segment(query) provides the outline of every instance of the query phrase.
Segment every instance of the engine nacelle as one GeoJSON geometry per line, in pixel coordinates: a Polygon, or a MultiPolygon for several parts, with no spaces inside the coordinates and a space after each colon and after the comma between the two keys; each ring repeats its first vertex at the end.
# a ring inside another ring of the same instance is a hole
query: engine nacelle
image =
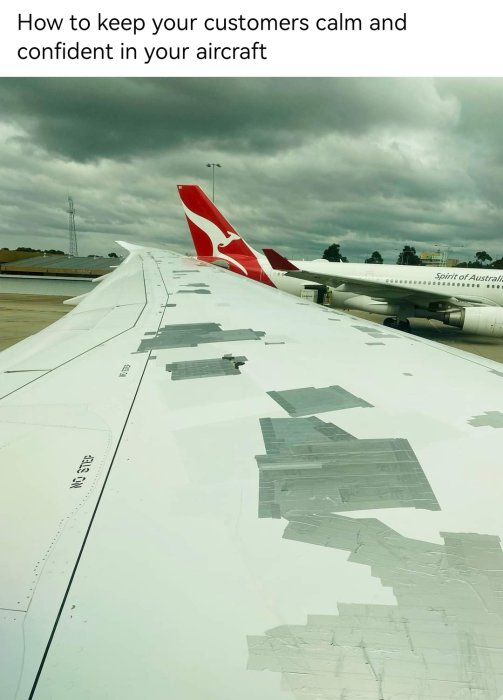
{"type": "Polygon", "coordinates": [[[503,337],[503,307],[467,307],[455,311],[446,313],[444,323],[460,328],[463,332],[478,335],[497,337],[503,337]]]}

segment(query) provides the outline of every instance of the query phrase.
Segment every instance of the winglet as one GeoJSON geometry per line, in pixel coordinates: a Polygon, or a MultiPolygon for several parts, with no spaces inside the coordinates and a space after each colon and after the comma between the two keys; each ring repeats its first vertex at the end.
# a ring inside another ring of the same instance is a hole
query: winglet
{"type": "Polygon", "coordinates": [[[268,248],[264,248],[263,251],[268,261],[271,265],[274,270],[289,271],[298,270],[298,268],[294,265],[287,259],[273,249],[268,248]]]}
{"type": "Polygon", "coordinates": [[[124,241],[118,240],[115,241],[115,242],[130,253],[146,251],[152,249],[146,247],[124,241]]]}

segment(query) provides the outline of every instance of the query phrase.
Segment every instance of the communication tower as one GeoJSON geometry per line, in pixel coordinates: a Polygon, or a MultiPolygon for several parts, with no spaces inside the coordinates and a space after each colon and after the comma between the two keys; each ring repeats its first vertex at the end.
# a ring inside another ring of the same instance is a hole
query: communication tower
{"type": "Polygon", "coordinates": [[[78,252],[76,232],[75,223],[75,212],[73,200],[69,195],[68,200],[68,209],[67,211],[69,215],[69,252],[70,256],[78,256],[78,252]]]}

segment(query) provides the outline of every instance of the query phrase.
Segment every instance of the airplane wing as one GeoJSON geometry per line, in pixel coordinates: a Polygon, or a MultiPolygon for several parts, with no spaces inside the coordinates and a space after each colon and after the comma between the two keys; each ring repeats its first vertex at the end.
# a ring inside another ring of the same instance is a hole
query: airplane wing
{"type": "Polygon", "coordinates": [[[427,307],[429,303],[443,301],[456,306],[480,306],[495,305],[492,301],[461,294],[454,294],[440,290],[436,291],[412,289],[402,284],[396,283],[385,283],[362,277],[327,274],[300,269],[296,271],[285,272],[288,276],[300,278],[335,288],[339,291],[352,292],[356,295],[366,295],[378,300],[403,301],[423,307],[427,307]]]}
{"type": "Polygon", "coordinates": [[[0,354],[0,521],[0,696],[3,700],[116,699],[240,700],[422,698],[498,698],[503,692],[503,521],[502,508],[502,365],[300,300],[238,275],[173,253],[130,247],[130,256],[58,323],[0,354]]]}
{"type": "Polygon", "coordinates": [[[284,271],[287,276],[302,279],[332,287],[340,291],[369,296],[377,300],[390,301],[403,301],[427,308],[430,303],[442,301],[457,307],[495,305],[491,300],[458,293],[454,295],[448,291],[425,289],[424,291],[411,288],[399,283],[384,283],[370,278],[346,275],[338,269],[336,275],[332,272],[321,272],[317,270],[309,270],[310,262],[306,262],[300,269],[273,249],[264,249],[264,253],[274,269],[284,271]]]}

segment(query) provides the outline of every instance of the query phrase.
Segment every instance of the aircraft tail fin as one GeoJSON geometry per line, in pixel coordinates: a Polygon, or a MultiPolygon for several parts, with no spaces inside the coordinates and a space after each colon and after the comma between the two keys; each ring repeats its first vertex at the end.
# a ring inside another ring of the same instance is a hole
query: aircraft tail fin
{"type": "Polygon", "coordinates": [[[198,259],[219,264],[223,264],[233,271],[270,285],[274,286],[263,266],[267,261],[264,257],[248,245],[215,205],[198,185],[178,185],[178,191],[186,217],[198,259]]]}
{"type": "Polygon", "coordinates": [[[286,258],[279,253],[273,249],[269,248],[264,248],[263,251],[265,255],[273,270],[284,271],[289,271],[298,270],[298,268],[286,258]]]}

